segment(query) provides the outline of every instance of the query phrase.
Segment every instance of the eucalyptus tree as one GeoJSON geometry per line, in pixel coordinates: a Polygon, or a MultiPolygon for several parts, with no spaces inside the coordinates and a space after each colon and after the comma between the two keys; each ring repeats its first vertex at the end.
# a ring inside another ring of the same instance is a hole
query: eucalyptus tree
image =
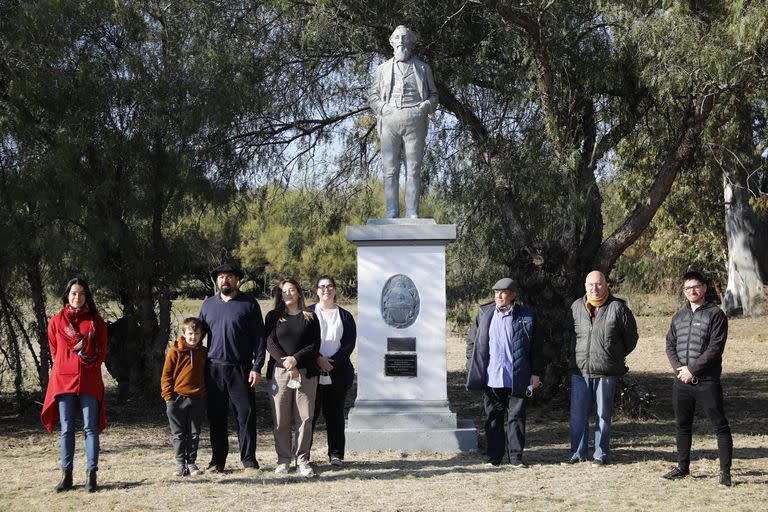
{"type": "Polygon", "coordinates": [[[722,137],[709,143],[712,166],[722,173],[725,219],[728,247],[727,270],[727,286],[724,292],[722,306],[727,314],[763,315],[768,313],[768,216],[759,206],[768,203],[768,171],[761,151],[765,151],[768,138],[765,122],[768,117],[765,98],[768,94],[768,87],[761,87],[760,94],[752,95],[752,102],[745,99],[735,106],[736,116],[723,130],[722,137]]]}

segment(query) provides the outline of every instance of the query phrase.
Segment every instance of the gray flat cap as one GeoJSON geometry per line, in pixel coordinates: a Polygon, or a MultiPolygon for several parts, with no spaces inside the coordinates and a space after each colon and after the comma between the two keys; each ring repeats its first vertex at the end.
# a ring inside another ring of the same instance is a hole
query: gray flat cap
{"type": "Polygon", "coordinates": [[[496,282],[492,288],[492,290],[508,290],[512,292],[518,293],[520,290],[518,284],[513,279],[509,278],[502,278],[496,282]]]}

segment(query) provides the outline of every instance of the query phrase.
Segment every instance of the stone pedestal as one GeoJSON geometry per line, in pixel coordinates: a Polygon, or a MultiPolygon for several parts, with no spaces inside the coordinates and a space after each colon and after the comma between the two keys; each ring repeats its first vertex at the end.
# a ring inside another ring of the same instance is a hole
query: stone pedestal
{"type": "Polygon", "coordinates": [[[446,335],[445,245],[456,238],[455,225],[437,225],[433,219],[371,219],[366,226],[347,226],[346,239],[357,246],[358,284],[358,382],[356,403],[349,413],[346,431],[346,446],[348,450],[361,452],[382,450],[451,452],[477,450],[477,433],[471,420],[460,424],[448,405],[447,391],[446,335]]]}

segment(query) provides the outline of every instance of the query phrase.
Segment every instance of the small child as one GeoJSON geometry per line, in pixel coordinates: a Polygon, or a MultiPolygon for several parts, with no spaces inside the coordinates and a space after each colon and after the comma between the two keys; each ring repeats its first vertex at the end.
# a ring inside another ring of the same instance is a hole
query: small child
{"type": "Polygon", "coordinates": [[[201,344],[204,334],[202,322],[198,318],[190,317],[183,320],[180,337],[168,348],[161,380],[161,393],[166,403],[166,410],[172,435],[176,461],[175,476],[196,475],[204,473],[196,464],[199,439],[205,408],[205,369],[208,350],[201,344]]]}

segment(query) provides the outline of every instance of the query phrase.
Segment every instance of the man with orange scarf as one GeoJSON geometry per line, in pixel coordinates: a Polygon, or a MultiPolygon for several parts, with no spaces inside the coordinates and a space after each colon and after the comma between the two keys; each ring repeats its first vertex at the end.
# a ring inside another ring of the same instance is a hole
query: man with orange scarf
{"type": "Polygon", "coordinates": [[[564,464],[572,464],[587,461],[590,408],[595,404],[595,430],[593,466],[603,466],[610,462],[610,434],[615,390],[618,378],[628,371],[625,361],[626,356],[634,350],[638,339],[637,325],[633,314],[624,301],[610,294],[604,274],[599,271],[592,271],[587,276],[585,283],[586,295],[574,301],[569,312],[570,336],[571,399],[570,412],[570,435],[571,447],[570,456],[564,464]]]}

